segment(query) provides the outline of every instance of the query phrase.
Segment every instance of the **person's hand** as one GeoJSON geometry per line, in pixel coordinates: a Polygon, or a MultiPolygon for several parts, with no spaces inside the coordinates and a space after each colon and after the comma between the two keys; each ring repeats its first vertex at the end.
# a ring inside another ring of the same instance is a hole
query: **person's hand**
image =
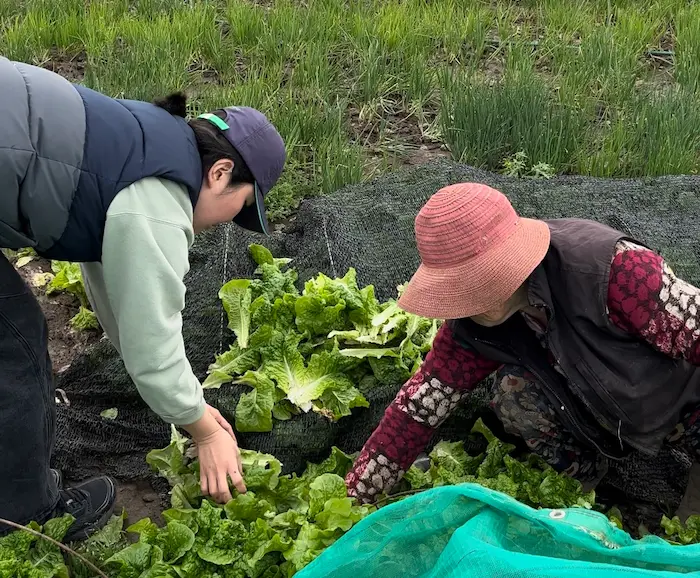
{"type": "Polygon", "coordinates": [[[245,493],[246,489],[242,477],[241,468],[238,456],[239,450],[235,439],[224,428],[220,428],[205,439],[197,440],[200,469],[200,479],[202,494],[211,495],[218,503],[226,503],[232,499],[227,476],[229,476],[233,484],[240,493],[245,493]]]}
{"type": "Polygon", "coordinates": [[[199,421],[184,427],[192,436],[197,446],[200,468],[200,482],[202,493],[210,496],[219,503],[225,503],[232,499],[227,477],[230,477],[232,483],[240,493],[246,493],[246,488],[242,478],[242,470],[240,458],[240,451],[232,428],[216,409],[207,405],[204,415],[199,421]]]}

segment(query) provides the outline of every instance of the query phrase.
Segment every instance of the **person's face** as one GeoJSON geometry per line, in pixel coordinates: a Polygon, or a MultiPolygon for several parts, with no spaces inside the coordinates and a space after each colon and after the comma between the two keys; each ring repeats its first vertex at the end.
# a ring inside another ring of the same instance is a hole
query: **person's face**
{"type": "Polygon", "coordinates": [[[229,222],[239,213],[244,206],[250,206],[255,202],[254,187],[253,183],[244,183],[233,186],[229,185],[231,172],[234,166],[233,160],[225,159],[220,159],[211,168],[205,176],[197,203],[194,210],[193,222],[195,234],[222,223],[229,222]]]}
{"type": "Polygon", "coordinates": [[[516,293],[503,303],[493,308],[488,311],[470,318],[473,322],[485,327],[493,327],[502,324],[518,311],[522,309],[528,305],[526,285],[523,285],[516,293]]]}

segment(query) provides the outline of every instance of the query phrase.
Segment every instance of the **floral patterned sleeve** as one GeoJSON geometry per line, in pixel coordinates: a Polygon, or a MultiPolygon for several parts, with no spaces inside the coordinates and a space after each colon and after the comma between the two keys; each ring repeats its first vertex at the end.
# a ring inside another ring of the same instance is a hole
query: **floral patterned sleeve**
{"type": "Polygon", "coordinates": [[[683,359],[695,365],[700,365],[700,290],[677,277],[662,257],[650,250],[628,242],[620,242],[612,263],[608,293],[608,307],[610,320],[619,328],[641,338],[659,351],[675,359],[683,359]]]}
{"type": "Polygon", "coordinates": [[[404,385],[386,411],[379,425],[365,444],[346,479],[349,495],[365,503],[373,502],[378,495],[389,492],[428,444],[435,430],[477,384],[499,368],[500,364],[484,358],[473,351],[464,348],[455,341],[447,324],[443,324],[436,337],[432,348],[418,372],[404,385]]]}

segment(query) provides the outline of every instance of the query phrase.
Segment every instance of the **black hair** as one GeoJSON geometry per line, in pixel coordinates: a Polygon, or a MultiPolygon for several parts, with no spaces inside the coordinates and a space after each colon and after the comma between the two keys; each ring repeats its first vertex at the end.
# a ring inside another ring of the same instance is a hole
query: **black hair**
{"type": "MultiPolygon", "coordinates": [[[[231,186],[243,183],[253,183],[254,179],[250,169],[238,152],[226,138],[220,130],[209,121],[205,119],[194,118],[187,122],[194,132],[202,164],[203,174],[207,173],[216,162],[222,159],[228,159],[233,161],[234,165],[229,184],[231,186]]],[[[181,92],[177,92],[155,100],[152,103],[175,116],[186,118],[186,112],[187,96],[181,92]]],[[[220,109],[212,112],[222,120],[226,117],[224,111],[220,109]]]]}

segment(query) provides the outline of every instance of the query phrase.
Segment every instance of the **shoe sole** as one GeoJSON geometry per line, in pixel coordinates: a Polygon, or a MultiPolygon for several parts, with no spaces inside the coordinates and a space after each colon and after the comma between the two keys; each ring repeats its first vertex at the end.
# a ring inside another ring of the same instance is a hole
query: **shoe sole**
{"type": "Polygon", "coordinates": [[[110,478],[106,478],[109,482],[110,488],[103,502],[97,509],[98,511],[109,503],[109,507],[98,519],[83,527],[78,531],[74,533],[69,532],[64,539],[65,542],[75,542],[85,540],[97,531],[106,525],[114,512],[116,496],[116,487],[114,481],[110,478]]]}

